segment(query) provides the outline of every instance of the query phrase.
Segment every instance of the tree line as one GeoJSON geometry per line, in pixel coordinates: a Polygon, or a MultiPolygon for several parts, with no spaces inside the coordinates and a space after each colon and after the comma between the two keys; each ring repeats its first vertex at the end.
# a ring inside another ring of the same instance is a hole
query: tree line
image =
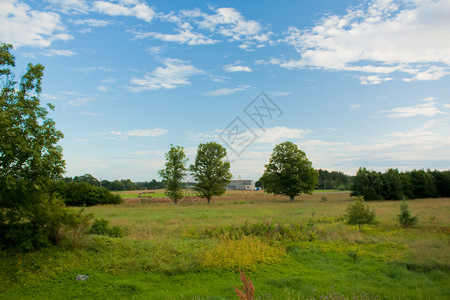
{"type": "Polygon", "coordinates": [[[416,170],[401,172],[397,169],[389,169],[383,173],[371,170],[371,172],[365,168],[360,168],[353,179],[351,186],[351,196],[363,196],[365,200],[397,200],[423,198],[446,197],[450,197],[450,170],[443,171],[433,170],[416,170]]]}
{"type": "Polygon", "coordinates": [[[97,187],[102,187],[110,191],[119,191],[142,190],[147,190],[164,189],[164,183],[155,179],[150,180],[152,181],[138,182],[134,182],[129,179],[124,179],[111,181],[105,180],[100,180],[89,174],[79,176],[71,177],[65,177],[60,180],[67,182],[84,182],[97,187]]]}

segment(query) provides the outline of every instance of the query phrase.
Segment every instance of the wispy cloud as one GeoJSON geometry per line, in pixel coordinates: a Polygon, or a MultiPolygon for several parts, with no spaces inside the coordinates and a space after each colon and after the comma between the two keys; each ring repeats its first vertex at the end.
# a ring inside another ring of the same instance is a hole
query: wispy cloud
{"type": "Polygon", "coordinates": [[[392,80],[392,78],[390,77],[384,77],[377,75],[371,75],[367,76],[361,76],[359,77],[361,84],[366,85],[373,84],[371,85],[379,84],[383,82],[392,80]]]}
{"type": "Polygon", "coordinates": [[[74,99],[67,102],[67,105],[71,106],[78,107],[86,105],[95,100],[95,98],[93,97],[81,97],[74,99]]]}
{"type": "Polygon", "coordinates": [[[77,20],[73,20],[72,23],[76,25],[85,25],[91,27],[104,27],[112,24],[112,22],[111,21],[95,19],[79,19],[77,20]]]}
{"type": "Polygon", "coordinates": [[[250,72],[253,70],[250,67],[241,65],[226,65],[223,67],[225,71],[230,72],[250,72]]]}
{"type": "Polygon", "coordinates": [[[129,88],[131,91],[138,92],[146,90],[171,89],[192,84],[188,81],[190,77],[203,73],[204,72],[189,63],[189,62],[177,59],[171,59],[167,58],[163,63],[166,67],[157,67],[152,73],[141,78],[132,78],[130,81],[131,86],[129,88]]]}
{"type": "Polygon", "coordinates": [[[168,133],[168,130],[160,128],[155,128],[151,129],[134,129],[129,131],[123,132],[125,131],[112,131],[109,133],[113,136],[120,137],[155,137],[165,135],[168,133]]]}
{"type": "Polygon", "coordinates": [[[239,86],[236,88],[225,88],[219,89],[212,91],[203,93],[205,94],[203,95],[210,96],[214,96],[212,97],[220,96],[224,96],[236,93],[236,92],[245,90],[251,87],[249,86],[239,86]]]}
{"type": "Polygon", "coordinates": [[[87,13],[89,9],[89,5],[87,4],[86,0],[46,0],[46,2],[49,2],[53,7],[54,8],[59,11],[66,14],[71,13],[79,14],[82,13],[87,13]]]}
{"type": "Polygon", "coordinates": [[[85,73],[89,73],[97,71],[110,72],[111,72],[114,70],[109,67],[103,66],[99,66],[97,67],[72,67],[71,70],[79,71],[80,72],[85,73]]]}
{"type": "Polygon", "coordinates": [[[51,57],[54,56],[61,56],[70,57],[76,55],[76,52],[74,52],[70,50],[62,50],[54,49],[50,49],[40,53],[43,55],[51,57]]]}
{"type": "Polygon", "coordinates": [[[433,97],[430,97],[423,100],[424,103],[419,104],[414,106],[407,106],[394,108],[390,110],[384,110],[379,112],[386,113],[388,118],[408,118],[421,115],[424,116],[434,116],[440,114],[445,114],[436,107],[436,103],[433,97]]]}

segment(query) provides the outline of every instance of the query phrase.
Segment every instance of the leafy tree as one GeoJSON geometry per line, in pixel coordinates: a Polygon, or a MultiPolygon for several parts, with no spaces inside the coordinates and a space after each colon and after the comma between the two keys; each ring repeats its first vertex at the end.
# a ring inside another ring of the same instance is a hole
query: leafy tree
{"type": "Polygon", "coordinates": [[[354,225],[358,225],[360,233],[361,232],[364,224],[370,224],[374,223],[375,217],[375,211],[368,206],[370,205],[365,205],[364,198],[360,196],[357,196],[354,202],[347,203],[346,212],[344,216],[347,220],[347,224],[354,225]]]}
{"type": "Polygon", "coordinates": [[[126,189],[126,188],[125,184],[122,181],[116,180],[109,185],[109,190],[114,191],[122,191],[126,189]]]}
{"type": "Polygon", "coordinates": [[[206,198],[209,205],[212,196],[219,196],[224,194],[227,186],[232,178],[232,174],[230,172],[230,163],[223,160],[226,156],[226,149],[218,143],[212,142],[200,144],[198,148],[196,158],[194,164],[190,166],[190,170],[196,182],[194,190],[198,191],[201,198],[206,198]]]}
{"type": "Polygon", "coordinates": [[[353,182],[351,186],[352,193],[350,194],[353,196],[361,196],[365,199],[369,201],[370,200],[382,200],[383,182],[382,183],[381,173],[373,171],[369,171],[365,168],[360,168],[357,173],[355,177],[353,178],[353,182]]]}
{"type": "Polygon", "coordinates": [[[318,172],[313,168],[311,163],[307,158],[305,153],[297,148],[298,146],[289,141],[280,144],[275,147],[269,162],[265,167],[265,172],[261,178],[266,192],[282,195],[286,195],[290,197],[290,201],[294,202],[294,197],[303,193],[312,193],[313,190],[318,181],[318,172]]]}
{"type": "Polygon", "coordinates": [[[445,171],[441,171],[435,170],[431,173],[437,192],[437,196],[442,197],[450,197],[450,172],[449,170],[445,171]]]}
{"type": "Polygon", "coordinates": [[[55,128],[55,122],[48,115],[49,111],[55,108],[48,103],[48,109],[40,104],[39,98],[44,67],[40,64],[29,64],[26,71],[21,78],[20,82],[15,81],[11,69],[15,64],[15,58],[10,52],[12,45],[0,44],[0,80],[1,84],[0,105],[0,246],[16,246],[23,250],[28,250],[47,245],[49,241],[54,241],[57,233],[63,224],[67,214],[63,202],[48,193],[48,188],[52,180],[60,177],[64,170],[65,164],[62,158],[62,148],[56,143],[63,138],[63,134],[55,128]]]}
{"type": "Polygon", "coordinates": [[[410,227],[414,226],[417,222],[418,221],[418,217],[416,216],[412,217],[410,213],[408,204],[404,201],[403,202],[400,207],[400,214],[398,215],[398,219],[401,226],[406,227],[410,227]]]}
{"type": "Polygon", "coordinates": [[[73,179],[74,182],[85,182],[94,186],[100,186],[100,181],[94,177],[90,174],[84,174],[86,175],[79,176],[75,176],[73,179]]]}
{"type": "Polygon", "coordinates": [[[165,157],[166,157],[165,169],[159,171],[159,174],[163,180],[166,190],[166,195],[175,202],[173,204],[177,204],[178,200],[183,198],[183,179],[187,176],[187,171],[186,164],[188,160],[186,156],[184,148],[180,146],[175,146],[171,145],[170,150],[166,153],[165,157]]]}
{"type": "Polygon", "coordinates": [[[414,170],[410,172],[413,198],[421,198],[436,197],[436,188],[434,184],[432,175],[430,173],[423,170],[414,170]]]}
{"type": "Polygon", "coordinates": [[[403,185],[400,173],[399,173],[398,169],[389,169],[384,173],[382,175],[383,188],[382,191],[382,197],[387,200],[402,200],[405,196],[403,189],[403,185]]]}

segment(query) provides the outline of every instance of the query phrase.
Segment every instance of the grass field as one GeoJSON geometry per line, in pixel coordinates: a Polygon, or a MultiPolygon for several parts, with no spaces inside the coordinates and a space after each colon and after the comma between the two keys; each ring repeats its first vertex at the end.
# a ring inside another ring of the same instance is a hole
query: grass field
{"type": "Polygon", "coordinates": [[[232,194],[220,199],[214,198],[209,206],[201,199],[189,199],[176,206],[165,202],[149,202],[145,204],[130,202],[113,206],[98,206],[86,208],[86,212],[94,212],[97,218],[104,218],[123,229],[124,238],[114,238],[92,235],[81,241],[78,249],[70,250],[55,247],[31,253],[19,254],[0,252],[0,299],[96,298],[111,299],[236,299],[233,287],[240,285],[238,269],[244,269],[255,285],[257,299],[319,299],[327,297],[333,299],[450,299],[450,198],[409,200],[411,213],[419,215],[418,227],[406,229],[399,227],[396,218],[401,203],[392,201],[370,202],[376,211],[378,224],[366,226],[361,234],[354,226],[345,225],[342,218],[350,194],[346,193],[303,195],[290,204],[287,197],[251,193],[247,194],[232,194]],[[74,280],[77,274],[88,274],[91,278],[81,283],[74,280]]]}

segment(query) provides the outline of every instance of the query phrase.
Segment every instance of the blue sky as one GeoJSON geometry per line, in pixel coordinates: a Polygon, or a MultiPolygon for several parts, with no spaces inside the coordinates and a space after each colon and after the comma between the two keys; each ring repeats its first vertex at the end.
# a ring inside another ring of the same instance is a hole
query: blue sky
{"type": "Polygon", "coordinates": [[[38,1],[0,0],[0,42],[13,43],[17,64],[17,73],[22,74],[27,62],[40,63],[46,66],[41,99],[57,106],[51,116],[65,136],[61,143],[67,165],[67,177],[89,173],[96,177],[109,180],[127,178],[137,181],[158,179],[157,171],[163,167],[165,154],[171,144],[184,146],[192,163],[198,143],[216,141],[227,147],[233,175],[256,180],[261,176],[275,145],[290,139],[306,152],[314,167],[354,174],[361,165],[381,172],[391,167],[407,170],[415,168],[450,169],[450,0],[374,1],[229,1],[166,1],[120,0],[115,1],[55,0],[38,1]]]}

